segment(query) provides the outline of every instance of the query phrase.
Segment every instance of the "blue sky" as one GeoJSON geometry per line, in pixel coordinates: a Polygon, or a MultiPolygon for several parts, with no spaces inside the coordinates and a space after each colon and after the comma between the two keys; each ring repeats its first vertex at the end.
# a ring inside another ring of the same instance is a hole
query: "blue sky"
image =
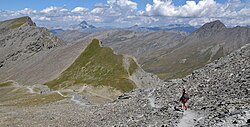
{"type": "MultiPolygon", "coordinates": [[[[108,1],[106,0],[39,0],[39,3],[38,0],[1,0],[0,9],[5,10],[19,10],[25,8],[29,8],[39,10],[43,9],[49,6],[62,6],[66,5],[69,8],[73,8],[78,6],[82,6],[88,8],[93,8],[95,4],[100,3],[105,3],[108,1]]],[[[138,3],[138,9],[143,10],[145,7],[147,3],[152,3],[153,0],[131,0],[133,1],[137,3],[138,3]]],[[[173,0],[174,5],[178,6],[182,5],[186,3],[186,0],[173,0]]],[[[219,3],[224,3],[227,1],[225,0],[215,0],[219,3]]],[[[243,1],[250,1],[248,0],[240,0],[243,1]]],[[[197,2],[200,0],[194,0],[197,2]]]]}
{"type": "Polygon", "coordinates": [[[53,27],[68,26],[77,24],[84,20],[96,26],[105,26],[124,27],[136,25],[147,26],[159,26],[171,24],[186,24],[194,26],[199,26],[214,20],[220,20],[228,26],[246,25],[250,25],[250,0],[188,0],[190,1],[182,0],[38,0],[1,0],[0,9],[0,21],[23,16],[30,16],[39,26],[53,27]]]}

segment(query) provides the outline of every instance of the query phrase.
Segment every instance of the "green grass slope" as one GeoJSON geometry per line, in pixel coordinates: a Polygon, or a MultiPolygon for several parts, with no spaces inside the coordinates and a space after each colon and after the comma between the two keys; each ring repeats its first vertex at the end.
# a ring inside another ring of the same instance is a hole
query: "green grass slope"
{"type": "Polygon", "coordinates": [[[71,66],[64,71],[59,77],[53,80],[46,83],[44,84],[47,85],[53,89],[62,89],[67,88],[73,85],[77,85],[84,84],[95,86],[109,86],[113,88],[121,91],[124,92],[132,90],[135,86],[134,82],[128,79],[129,75],[136,71],[137,66],[138,67],[134,60],[131,57],[130,64],[131,64],[128,69],[128,70],[125,69],[123,63],[123,56],[114,54],[112,49],[107,47],[101,47],[100,44],[99,40],[95,39],[92,40],[92,41],[87,47],[74,62],[71,66]]]}

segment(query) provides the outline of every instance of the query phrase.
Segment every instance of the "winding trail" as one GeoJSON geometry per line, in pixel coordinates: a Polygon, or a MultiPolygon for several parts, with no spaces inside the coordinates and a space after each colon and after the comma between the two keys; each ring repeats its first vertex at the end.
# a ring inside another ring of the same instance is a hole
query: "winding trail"
{"type": "Polygon", "coordinates": [[[57,93],[61,96],[64,97],[68,97],[64,95],[59,91],[54,91],[57,93]]]}
{"type": "Polygon", "coordinates": [[[75,98],[77,98],[76,95],[72,95],[71,101],[72,101],[77,104],[83,106],[84,106],[86,105],[87,104],[77,99],[75,98]]]}
{"type": "Polygon", "coordinates": [[[31,94],[38,93],[34,91],[32,87],[33,86],[28,86],[26,87],[31,94]]]}
{"type": "Polygon", "coordinates": [[[155,102],[155,89],[151,89],[149,93],[148,92],[148,97],[149,103],[152,108],[160,108],[160,106],[156,105],[155,102]]]}
{"type": "Polygon", "coordinates": [[[185,112],[184,110],[183,116],[180,121],[180,124],[179,122],[177,127],[194,127],[195,125],[195,120],[198,121],[203,118],[201,117],[199,118],[197,113],[195,111],[191,110],[186,110],[185,112]]]}

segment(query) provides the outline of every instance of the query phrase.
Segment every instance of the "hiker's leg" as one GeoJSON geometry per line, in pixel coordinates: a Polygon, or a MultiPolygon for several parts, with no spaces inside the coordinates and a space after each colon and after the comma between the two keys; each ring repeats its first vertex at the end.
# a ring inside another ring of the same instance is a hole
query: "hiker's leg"
{"type": "Polygon", "coordinates": [[[182,110],[184,110],[185,109],[184,104],[183,102],[182,104],[182,110]]]}
{"type": "Polygon", "coordinates": [[[186,111],[188,108],[188,104],[186,102],[186,111]]]}

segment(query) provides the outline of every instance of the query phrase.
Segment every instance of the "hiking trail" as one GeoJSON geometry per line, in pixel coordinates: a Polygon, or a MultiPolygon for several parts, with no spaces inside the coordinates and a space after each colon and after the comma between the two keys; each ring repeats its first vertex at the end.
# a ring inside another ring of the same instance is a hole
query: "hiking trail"
{"type": "Polygon", "coordinates": [[[195,120],[198,121],[201,119],[202,119],[202,117],[198,117],[198,113],[192,110],[186,110],[185,112],[184,110],[183,116],[178,124],[178,126],[176,127],[194,127],[195,125],[195,120]]]}

